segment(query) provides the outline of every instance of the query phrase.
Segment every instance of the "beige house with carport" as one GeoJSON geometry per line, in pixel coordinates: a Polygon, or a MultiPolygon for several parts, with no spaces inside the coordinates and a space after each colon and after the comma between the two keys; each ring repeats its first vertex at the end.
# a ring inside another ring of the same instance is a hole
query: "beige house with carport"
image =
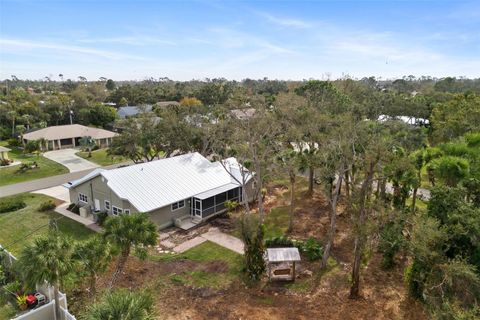
{"type": "Polygon", "coordinates": [[[228,210],[225,205],[225,201],[236,201],[240,203],[253,199],[253,183],[252,174],[242,167],[235,158],[229,158],[220,162],[211,162],[197,152],[111,170],[97,169],[80,179],[68,183],[63,185],[69,189],[70,201],[77,204],[87,210],[91,219],[95,220],[96,213],[105,212],[109,215],[134,214],[140,212],[148,213],[151,219],[160,229],[170,226],[175,225],[183,229],[188,229],[203,221],[228,210]]]}
{"type": "Polygon", "coordinates": [[[42,147],[46,150],[54,150],[66,148],[73,148],[79,145],[81,137],[89,136],[93,138],[99,147],[108,147],[114,137],[119,134],[114,132],[99,128],[88,127],[78,124],[73,124],[69,125],[65,125],[53,126],[32,131],[23,135],[24,142],[35,140],[44,139],[47,143],[42,147]]]}

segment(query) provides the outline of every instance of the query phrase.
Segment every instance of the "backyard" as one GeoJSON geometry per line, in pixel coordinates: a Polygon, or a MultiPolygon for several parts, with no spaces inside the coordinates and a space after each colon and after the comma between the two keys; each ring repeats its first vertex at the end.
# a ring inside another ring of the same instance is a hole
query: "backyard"
{"type": "MultiPolygon", "coordinates": [[[[48,159],[39,154],[37,155],[24,154],[23,151],[17,148],[9,147],[12,150],[8,153],[11,160],[12,159],[24,163],[30,163],[37,162],[37,168],[29,168],[24,171],[20,171],[21,164],[7,168],[0,168],[0,186],[18,183],[38,179],[61,174],[67,173],[69,172],[67,168],[58,163],[48,159]]],[[[1,145],[5,145],[4,141],[1,145]]]]}
{"type": "MultiPolygon", "coordinates": [[[[130,258],[123,273],[116,286],[131,289],[145,289],[155,296],[157,315],[159,319],[313,319],[426,319],[422,305],[409,298],[403,283],[403,271],[406,261],[403,256],[399,257],[396,267],[389,271],[381,269],[382,256],[377,252],[371,252],[364,264],[362,275],[362,299],[349,300],[350,275],[353,247],[350,217],[343,213],[346,204],[340,201],[336,242],[326,270],[320,271],[320,261],[310,261],[303,255],[297,270],[298,277],[295,282],[270,283],[265,279],[254,285],[248,284],[242,275],[242,256],[208,241],[180,254],[150,250],[148,257],[144,262],[135,257],[130,258]]],[[[329,224],[327,203],[321,192],[315,192],[312,198],[305,196],[306,182],[300,178],[297,194],[298,206],[295,212],[295,225],[288,237],[304,241],[312,237],[323,242],[329,224]]],[[[266,238],[284,236],[288,226],[288,185],[277,183],[269,185],[266,201],[266,238]]],[[[70,307],[74,314],[81,316],[86,302],[90,299],[85,288],[77,287],[69,292],[70,307]]],[[[211,225],[226,226],[222,231],[238,236],[238,232],[234,227],[240,214],[236,212],[227,217],[213,220],[211,225]]],[[[114,267],[114,260],[110,268],[99,280],[99,295],[105,289],[114,267]]]]}
{"type": "Polygon", "coordinates": [[[124,162],[128,161],[128,159],[121,156],[112,156],[107,154],[107,149],[99,149],[91,152],[91,157],[88,156],[88,151],[81,151],[76,153],[76,155],[101,166],[107,166],[124,162]]]}
{"type": "Polygon", "coordinates": [[[54,199],[44,195],[28,193],[2,198],[0,200],[16,198],[22,198],[27,207],[12,212],[0,213],[0,244],[15,255],[20,254],[22,249],[40,235],[46,234],[48,230],[48,226],[50,219],[55,219],[58,227],[61,232],[71,237],[75,240],[84,240],[94,233],[91,230],[79,223],[63,216],[51,210],[42,212],[38,210],[39,206],[46,201],[54,199]]]}

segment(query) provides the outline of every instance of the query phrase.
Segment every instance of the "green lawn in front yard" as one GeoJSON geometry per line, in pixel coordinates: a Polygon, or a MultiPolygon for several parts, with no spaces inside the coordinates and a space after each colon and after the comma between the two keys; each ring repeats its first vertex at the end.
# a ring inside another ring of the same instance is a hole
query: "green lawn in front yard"
{"type": "Polygon", "coordinates": [[[202,288],[206,287],[218,289],[227,287],[236,279],[241,275],[242,263],[242,256],[230,250],[220,246],[212,242],[207,241],[183,253],[174,255],[170,254],[154,255],[149,259],[163,261],[167,263],[183,260],[188,260],[197,263],[187,269],[169,275],[168,277],[171,283],[191,286],[197,288],[202,288]]]}
{"type": "Polygon", "coordinates": [[[19,172],[20,165],[7,168],[0,168],[0,186],[23,182],[47,177],[66,173],[70,172],[67,168],[60,164],[44,157],[40,155],[29,155],[23,154],[22,150],[14,148],[9,149],[13,149],[8,153],[10,158],[16,161],[20,161],[24,163],[36,161],[38,165],[38,168],[30,169],[24,172],[19,172]]]}
{"type": "Polygon", "coordinates": [[[106,166],[124,162],[129,160],[127,158],[120,156],[112,156],[107,154],[107,149],[101,149],[93,151],[92,150],[91,157],[88,157],[88,151],[81,151],[76,153],[76,155],[85,159],[92,162],[102,166],[106,166]]]}
{"type": "MultiPolygon", "coordinates": [[[[39,194],[24,193],[13,197],[21,196],[27,205],[25,208],[12,212],[0,213],[0,244],[13,254],[18,256],[27,244],[32,243],[35,238],[48,232],[48,223],[51,218],[58,218],[57,223],[59,230],[66,235],[70,236],[75,240],[83,240],[94,234],[94,232],[77,222],[61,215],[52,210],[44,212],[37,211],[40,204],[52,198],[39,194]]],[[[0,198],[0,200],[5,199],[10,197],[0,198]]]]}

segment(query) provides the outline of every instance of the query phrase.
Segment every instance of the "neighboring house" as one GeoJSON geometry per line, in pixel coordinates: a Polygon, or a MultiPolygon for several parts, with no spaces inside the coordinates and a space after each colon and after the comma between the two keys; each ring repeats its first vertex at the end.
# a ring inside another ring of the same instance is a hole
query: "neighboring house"
{"type": "Polygon", "coordinates": [[[1,146],[0,147],[0,160],[7,160],[9,159],[8,154],[9,151],[11,151],[11,149],[1,146]]]}
{"type": "MultiPolygon", "coordinates": [[[[229,158],[221,162],[211,162],[198,153],[197,152],[111,170],[97,169],[78,180],[63,185],[69,189],[71,202],[87,209],[90,213],[101,212],[106,212],[110,215],[131,214],[142,212],[148,213],[152,221],[156,223],[160,229],[173,225],[187,229],[202,221],[215,215],[226,211],[225,203],[227,200],[240,202],[250,201],[253,194],[253,182],[252,175],[245,170],[242,176],[240,167],[235,158],[229,158]],[[241,186],[245,184],[245,191],[241,186]]],[[[89,215],[93,220],[95,214],[89,215]]]]}
{"type": "Polygon", "coordinates": [[[111,142],[114,136],[118,135],[117,133],[103,129],[88,127],[77,124],[73,124],[71,125],[67,125],[53,126],[29,132],[23,135],[23,140],[26,142],[32,140],[45,139],[46,142],[45,149],[50,150],[75,147],[79,145],[81,137],[88,136],[93,138],[99,147],[107,147],[111,142]]]}
{"type": "Polygon", "coordinates": [[[126,106],[118,108],[117,113],[119,118],[121,119],[125,119],[127,118],[136,116],[141,113],[148,113],[152,112],[152,105],[146,105],[144,106],[126,106]]]}
{"type": "MultiPolygon", "coordinates": [[[[142,106],[126,106],[118,108],[117,113],[120,119],[125,119],[127,118],[136,116],[141,113],[149,113],[153,111],[153,106],[151,105],[144,105],[142,106]]],[[[164,101],[160,102],[156,102],[155,107],[166,108],[164,107],[175,106],[179,106],[180,104],[179,102],[175,101],[164,101]]]]}

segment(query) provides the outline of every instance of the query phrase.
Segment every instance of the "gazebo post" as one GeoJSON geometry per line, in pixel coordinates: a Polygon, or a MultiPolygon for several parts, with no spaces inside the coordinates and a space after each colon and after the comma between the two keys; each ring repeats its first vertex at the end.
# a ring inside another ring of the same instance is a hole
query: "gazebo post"
{"type": "Polygon", "coordinates": [[[292,281],[295,281],[295,261],[293,261],[292,276],[292,278],[293,276],[292,281]]]}

